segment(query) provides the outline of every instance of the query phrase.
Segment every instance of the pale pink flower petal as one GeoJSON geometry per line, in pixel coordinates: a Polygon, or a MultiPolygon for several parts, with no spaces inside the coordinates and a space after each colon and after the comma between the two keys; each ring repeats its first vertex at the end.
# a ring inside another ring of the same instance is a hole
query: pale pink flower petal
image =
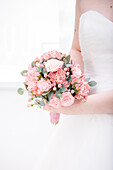
{"type": "Polygon", "coordinates": [[[61,101],[61,105],[64,106],[69,106],[73,104],[75,100],[75,99],[71,94],[70,92],[63,92],[62,94],[61,101]]]}

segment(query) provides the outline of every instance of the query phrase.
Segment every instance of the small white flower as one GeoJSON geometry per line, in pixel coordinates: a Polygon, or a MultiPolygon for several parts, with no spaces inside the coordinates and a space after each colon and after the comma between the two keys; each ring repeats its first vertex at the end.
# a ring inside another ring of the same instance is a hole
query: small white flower
{"type": "Polygon", "coordinates": [[[56,91],[56,87],[53,87],[53,90],[56,91]]]}

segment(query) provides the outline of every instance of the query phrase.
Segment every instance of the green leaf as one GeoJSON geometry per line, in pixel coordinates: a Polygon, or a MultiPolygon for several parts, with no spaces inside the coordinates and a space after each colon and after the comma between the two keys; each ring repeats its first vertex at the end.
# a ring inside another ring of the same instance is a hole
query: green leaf
{"type": "Polygon", "coordinates": [[[80,88],[76,89],[75,87],[75,91],[77,92],[81,89],[80,88]]]}
{"type": "Polygon", "coordinates": [[[46,102],[48,105],[50,101],[48,100],[46,102]]]}
{"type": "Polygon", "coordinates": [[[64,62],[62,68],[64,71],[65,65],[65,63],[64,62]]]}
{"type": "Polygon", "coordinates": [[[66,67],[71,67],[73,65],[71,64],[66,64],[66,67]]]}
{"type": "Polygon", "coordinates": [[[60,92],[59,95],[60,99],[62,96],[62,94],[60,92]]]}
{"type": "Polygon", "coordinates": [[[40,74],[36,77],[42,77],[42,75],[40,74]]]}
{"type": "Polygon", "coordinates": [[[57,91],[55,94],[57,98],[58,98],[62,97],[62,93],[61,95],[60,91],[57,91]]]}
{"type": "Polygon", "coordinates": [[[35,61],[39,63],[39,61],[37,60],[35,61]]]}
{"type": "Polygon", "coordinates": [[[46,73],[47,73],[47,72],[46,68],[42,68],[42,72],[43,74],[46,73]]]}
{"type": "Polygon", "coordinates": [[[87,83],[92,87],[96,85],[97,84],[96,81],[91,81],[87,83]]]}
{"type": "Polygon", "coordinates": [[[60,87],[60,92],[65,92],[66,91],[66,87],[62,85],[61,89],[60,87]]]}
{"type": "Polygon", "coordinates": [[[64,56],[63,56],[62,59],[66,57],[64,56]]]}
{"type": "Polygon", "coordinates": [[[25,84],[25,81],[24,84],[27,91],[28,89],[26,88],[29,86],[25,84]]]}
{"type": "Polygon", "coordinates": [[[70,75],[69,76],[66,80],[69,82],[71,82],[72,78],[70,75]]]}
{"type": "Polygon", "coordinates": [[[90,78],[85,78],[85,81],[89,82],[90,78]]]}
{"type": "Polygon", "coordinates": [[[46,95],[44,96],[41,97],[47,101],[47,96],[46,95]]]}
{"type": "Polygon", "coordinates": [[[38,71],[39,72],[43,71],[42,70],[42,68],[40,67],[35,67],[38,71]]]}
{"type": "Polygon", "coordinates": [[[73,64],[73,61],[71,59],[71,64],[73,64]]]}
{"type": "Polygon", "coordinates": [[[65,58],[64,62],[65,60],[65,64],[69,63],[70,59],[70,55],[69,55],[65,58]]]}
{"type": "Polygon", "coordinates": [[[41,106],[45,106],[45,104],[43,100],[41,100],[40,103],[41,106]]]}
{"type": "Polygon", "coordinates": [[[40,100],[38,99],[34,100],[38,103],[40,103],[40,100]]]}
{"type": "Polygon", "coordinates": [[[23,70],[23,72],[22,70],[20,74],[23,76],[25,75],[23,74],[28,72],[28,70],[23,70]]]}
{"type": "Polygon", "coordinates": [[[42,96],[40,95],[36,96],[39,98],[42,98],[42,96]]]}
{"type": "Polygon", "coordinates": [[[44,96],[48,94],[51,90],[51,89],[47,91],[45,91],[41,94],[44,96]]]}
{"type": "Polygon", "coordinates": [[[41,107],[40,103],[37,103],[36,101],[36,104],[40,109],[41,107]]]}
{"type": "Polygon", "coordinates": [[[24,91],[24,89],[20,88],[16,91],[21,95],[23,95],[24,91]]]}
{"type": "Polygon", "coordinates": [[[50,101],[53,95],[53,91],[52,90],[48,93],[47,98],[47,100],[50,101]]]}
{"type": "Polygon", "coordinates": [[[35,67],[35,62],[34,61],[31,63],[32,67],[35,67]]]}
{"type": "Polygon", "coordinates": [[[73,89],[75,89],[75,84],[77,84],[77,82],[74,82],[74,84],[72,86],[73,89]]]}

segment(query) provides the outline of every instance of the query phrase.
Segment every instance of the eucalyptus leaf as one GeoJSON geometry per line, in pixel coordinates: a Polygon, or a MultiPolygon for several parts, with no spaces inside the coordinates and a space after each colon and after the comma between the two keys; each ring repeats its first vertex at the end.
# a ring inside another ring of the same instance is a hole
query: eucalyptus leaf
{"type": "Polygon", "coordinates": [[[66,67],[71,67],[73,65],[71,64],[66,64],[66,67]]]}
{"type": "Polygon", "coordinates": [[[24,89],[20,88],[16,91],[21,95],[23,95],[24,91],[24,89]]]}
{"type": "Polygon", "coordinates": [[[25,75],[23,74],[28,72],[28,70],[23,70],[23,72],[22,70],[20,74],[23,76],[25,75]]]}
{"type": "Polygon", "coordinates": [[[47,96],[46,95],[44,96],[41,97],[47,101],[47,96]]]}
{"type": "Polygon", "coordinates": [[[62,97],[62,93],[61,95],[60,91],[57,91],[55,94],[57,98],[58,98],[62,97]]]}
{"type": "Polygon", "coordinates": [[[45,106],[45,104],[43,100],[41,100],[40,103],[41,106],[45,106]]]}
{"type": "Polygon", "coordinates": [[[65,63],[64,62],[62,68],[64,71],[65,65],[65,63]]]}
{"type": "Polygon", "coordinates": [[[36,104],[40,109],[41,107],[41,105],[40,104],[36,102],[36,104]]]}
{"type": "Polygon", "coordinates": [[[28,89],[26,88],[29,86],[25,84],[25,81],[24,84],[27,91],[28,89]]]}
{"type": "Polygon", "coordinates": [[[49,91],[45,91],[41,94],[44,96],[48,94],[51,90],[51,88],[49,91]]]}
{"type": "Polygon", "coordinates": [[[65,92],[66,91],[66,87],[64,86],[63,86],[60,88],[60,92],[65,92]]]}
{"type": "Polygon", "coordinates": [[[47,100],[46,103],[49,104],[51,102],[47,100]]]}
{"type": "Polygon", "coordinates": [[[69,55],[65,58],[64,62],[65,60],[65,64],[69,63],[70,59],[70,55],[69,55]]]}
{"type": "Polygon", "coordinates": [[[91,81],[87,83],[90,84],[88,85],[92,87],[95,86],[97,84],[96,81],[91,81]]]}
{"type": "Polygon", "coordinates": [[[40,95],[36,97],[41,98],[43,97],[40,95]]]}
{"type": "Polygon", "coordinates": [[[55,93],[56,97],[59,98],[60,98],[59,94],[57,93],[55,93]]]}
{"type": "Polygon", "coordinates": [[[62,96],[62,94],[60,92],[59,95],[60,99],[62,96]]]}
{"type": "Polygon", "coordinates": [[[50,101],[53,95],[53,91],[52,90],[48,93],[47,97],[48,101],[50,101]]]}
{"type": "Polygon", "coordinates": [[[35,67],[35,62],[34,61],[31,63],[32,67],[35,67]]]}
{"type": "Polygon", "coordinates": [[[43,74],[46,73],[47,73],[47,72],[46,68],[42,68],[42,72],[43,74]]]}
{"type": "Polygon", "coordinates": [[[39,103],[40,103],[40,100],[38,99],[34,100],[39,103]]]}
{"type": "Polygon", "coordinates": [[[69,82],[71,82],[72,78],[70,75],[69,76],[66,80],[69,82]]]}
{"type": "Polygon", "coordinates": [[[40,67],[35,67],[38,71],[39,72],[43,71],[42,70],[42,68],[40,67]]]}

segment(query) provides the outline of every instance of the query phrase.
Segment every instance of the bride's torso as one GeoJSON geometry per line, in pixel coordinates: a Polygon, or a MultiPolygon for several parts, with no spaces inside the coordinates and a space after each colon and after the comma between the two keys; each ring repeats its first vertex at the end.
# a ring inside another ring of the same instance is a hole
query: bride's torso
{"type": "Polygon", "coordinates": [[[89,77],[97,82],[97,84],[96,86],[91,88],[90,93],[91,94],[106,91],[112,89],[113,89],[113,22],[111,21],[100,13],[96,11],[91,10],[82,14],[80,18],[79,27],[79,40],[81,51],[82,57],[83,55],[84,65],[84,72],[87,78],[88,77],[89,77]]]}
{"type": "MultiPolygon", "coordinates": [[[[96,11],[91,10],[82,14],[80,18],[79,25],[79,42],[81,50],[81,54],[82,54],[84,62],[84,72],[86,76],[91,78],[91,80],[95,80],[97,83],[97,85],[91,88],[89,95],[106,91],[113,89],[113,22],[111,21],[100,13],[96,11]]],[[[65,117],[66,124],[71,127],[72,125],[75,126],[75,124],[81,127],[81,124],[85,124],[87,127],[89,123],[93,129],[94,125],[94,130],[98,129],[98,126],[106,129],[107,125],[109,125],[112,130],[113,126],[113,114],[107,114],[109,113],[103,114],[89,114],[85,113],[87,114],[78,114],[74,117],[71,115],[65,117]],[[90,123],[94,121],[96,123],[90,123]]]]}

